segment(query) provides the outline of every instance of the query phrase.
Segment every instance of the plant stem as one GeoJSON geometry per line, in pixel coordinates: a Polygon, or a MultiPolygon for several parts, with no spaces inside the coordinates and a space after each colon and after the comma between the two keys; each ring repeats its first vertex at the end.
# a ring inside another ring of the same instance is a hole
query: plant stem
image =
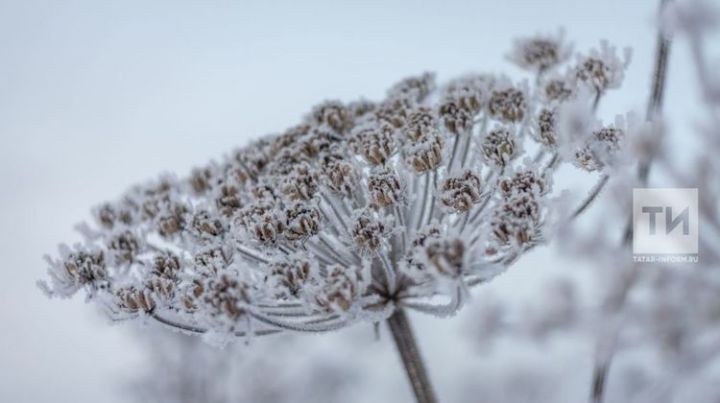
{"type": "Polygon", "coordinates": [[[418,403],[434,403],[437,401],[424,364],[408,319],[404,310],[399,307],[387,321],[398,351],[400,355],[418,403]]]}
{"type": "MultiPolygon", "coordinates": [[[[662,32],[658,31],[651,91],[648,103],[646,121],[653,121],[662,113],[662,105],[667,75],[667,71],[671,41],[662,32]]],[[[602,403],[604,399],[608,375],[614,352],[614,345],[606,355],[596,362],[593,370],[591,395],[589,400],[593,403],[602,403]]],[[[619,315],[625,304],[629,292],[635,282],[639,267],[634,266],[615,302],[610,304],[609,313],[613,315],[619,315]]],[[[652,157],[647,160],[639,162],[637,176],[641,185],[647,185],[650,167],[652,162],[652,157]]],[[[627,221],[622,241],[622,247],[629,247],[633,237],[632,216],[627,221]]],[[[671,0],[660,0],[659,10],[660,14],[671,0]]],[[[613,338],[617,337],[620,330],[619,324],[611,330],[613,338]]]]}

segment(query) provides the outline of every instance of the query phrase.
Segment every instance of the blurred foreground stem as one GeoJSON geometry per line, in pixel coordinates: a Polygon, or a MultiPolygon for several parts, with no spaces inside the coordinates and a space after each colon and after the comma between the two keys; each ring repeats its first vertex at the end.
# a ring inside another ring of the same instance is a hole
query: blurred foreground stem
{"type": "Polygon", "coordinates": [[[434,403],[437,401],[412,330],[406,314],[403,309],[397,309],[387,321],[398,351],[402,360],[408,377],[413,389],[416,399],[418,403],[434,403]]]}

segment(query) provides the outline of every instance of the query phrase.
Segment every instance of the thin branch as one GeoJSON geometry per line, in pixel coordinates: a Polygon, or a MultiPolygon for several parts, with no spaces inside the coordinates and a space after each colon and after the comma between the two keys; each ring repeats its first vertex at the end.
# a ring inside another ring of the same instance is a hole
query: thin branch
{"type": "Polygon", "coordinates": [[[603,189],[607,183],[609,179],[609,175],[603,174],[600,179],[596,184],[591,190],[588,195],[582,203],[576,209],[571,216],[570,219],[574,219],[584,212],[592,203],[596,199],[603,189]]]}
{"type": "MultiPolygon", "coordinates": [[[[671,42],[662,32],[658,31],[655,64],[650,98],[649,98],[646,120],[651,121],[661,113],[667,74],[667,69],[671,42]]],[[[593,370],[593,376],[591,398],[592,403],[603,403],[605,388],[610,366],[612,362],[614,351],[610,350],[605,357],[597,361],[593,370]]],[[[622,310],[630,290],[635,282],[637,270],[635,265],[630,276],[617,299],[617,304],[613,304],[611,313],[616,314],[622,310]]],[[[640,161],[637,174],[640,184],[645,185],[648,181],[650,166],[653,158],[649,158],[645,161],[640,161]]],[[[622,247],[628,247],[633,239],[632,214],[627,221],[622,242],[622,247]]],[[[670,1],[668,0],[660,0],[660,13],[670,1]]],[[[612,331],[616,337],[619,330],[619,326],[612,331]]]]}

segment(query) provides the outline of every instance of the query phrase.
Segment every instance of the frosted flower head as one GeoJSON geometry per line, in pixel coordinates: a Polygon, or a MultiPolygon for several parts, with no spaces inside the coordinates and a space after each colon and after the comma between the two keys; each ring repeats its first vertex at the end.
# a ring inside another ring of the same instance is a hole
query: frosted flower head
{"type": "Polygon", "coordinates": [[[404,200],[404,187],[401,181],[400,175],[390,169],[386,169],[372,174],[368,177],[368,192],[372,202],[372,206],[380,208],[392,206],[404,200]]]}
{"type": "Polygon", "coordinates": [[[339,134],[344,133],[350,126],[351,120],[352,118],[350,110],[339,101],[327,101],[313,108],[310,119],[314,124],[320,126],[320,127],[325,126],[330,129],[339,134]]]}
{"type": "Polygon", "coordinates": [[[303,293],[317,275],[317,268],[315,264],[301,255],[294,255],[284,259],[273,262],[267,266],[267,270],[268,274],[266,280],[273,295],[278,298],[284,300],[290,300],[302,297],[303,293]]]}
{"type": "Polygon", "coordinates": [[[524,85],[518,87],[513,85],[508,82],[504,82],[501,84],[496,85],[490,96],[488,103],[488,110],[493,118],[499,121],[507,123],[516,123],[522,121],[527,112],[528,104],[527,94],[524,85]]]}
{"type": "Polygon", "coordinates": [[[537,241],[540,234],[540,227],[541,209],[537,199],[533,195],[526,193],[519,193],[512,196],[501,204],[495,211],[491,222],[492,234],[499,248],[509,247],[519,249],[525,248],[537,241]]]}
{"type": "Polygon", "coordinates": [[[437,134],[432,134],[422,139],[422,141],[406,145],[404,152],[406,155],[406,164],[418,173],[434,170],[441,164],[444,144],[443,138],[437,134]]]}
{"type": "Polygon", "coordinates": [[[472,127],[474,114],[471,110],[462,105],[461,103],[454,99],[448,97],[439,107],[437,113],[445,128],[451,133],[458,134],[472,127]]]}
{"type": "Polygon", "coordinates": [[[551,148],[555,147],[557,144],[557,109],[542,108],[532,122],[532,134],[536,140],[546,147],[551,148]]]}
{"type": "Polygon", "coordinates": [[[285,220],[285,238],[291,241],[303,240],[318,233],[320,229],[321,213],[314,205],[308,203],[296,202],[288,207],[284,212],[285,220]]]}
{"type": "MultiPolygon", "coordinates": [[[[302,122],[228,153],[222,159],[200,166],[184,177],[167,176],[133,187],[116,201],[103,203],[93,211],[94,225],[83,225],[84,244],[62,248],[58,258],[48,260],[50,281],[42,287],[52,295],[69,296],[83,289],[91,300],[97,300],[113,318],[138,318],[193,333],[207,333],[224,337],[291,331],[325,332],[360,322],[376,323],[403,307],[447,315],[461,308],[468,286],[485,282],[502,271],[532,246],[543,243],[542,232],[548,221],[550,183],[555,167],[541,170],[520,162],[529,158],[524,144],[534,138],[558,154],[558,164],[575,162],[575,153],[590,145],[593,158],[601,155],[602,143],[614,150],[613,129],[595,124],[587,98],[580,90],[556,91],[561,95],[549,96],[546,79],[516,85],[503,77],[479,73],[462,76],[437,89],[433,75],[428,73],[401,80],[380,101],[325,101],[311,109],[302,122]],[[582,103],[584,114],[562,114],[582,103]],[[449,306],[436,306],[437,298],[451,299],[449,306]]],[[[564,46],[525,41],[527,64],[543,70],[564,57],[564,46]]]]}
{"type": "Polygon", "coordinates": [[[482,189],[479,175],[470,170],[465,170],[462,174],[455,176],[449,176],[443,182],[440,189],[441,194],[440,197],[441,203],[452,211],[460,213],[467,212],[472,206],[480,201],[482,189]]]}
{"type": "Polygon", "coordinates": [[[494,76],[487,74],[469,74],[450,81],[445,87],[443,91],[443,98],[454,103],[460,108],[468,112],[473,116],[479,113],[486,104],[496,80],[494,76]]]}
{"type": "Polygon", "coordinates": [[[564,42],[564,33],[561,31],[554,35],[536,35],[531,37],[515,39],[511,53],[508,55],[508,59],[520,67],[527,70],[538,73],[551,69],[559,65],[568,59],[571,53],[571,47],[564,42]]]}
{"type": "Polygon", "coordinates": [[[385,239],[391,228],[383,217],[378,217],[372,210],[368,209],[360,212],[355,219],[351,231],[351,236],[356,248],[363,253],[371,252],[375,252],[385,243],[385,239]]]}
{"type": "Polygon", "coordinates": [[[348,312],[359,302],[368,284],[369,277],[367,267],[343,267],[339,265],[333,265],[326,268],[324,272],[319,277],[314,294],[314,299],[313,304],[321,310],[328,312],[348,312]]]}
{"type": "Polygon", "coordinates": [[[388,93],[388,98],[393,99],[406,99],[416,103],[422,102],[431,92],[435,90],[435,74],[427,72],[417,76],[409,77],[392,86],[388,93]]]}
{"type": "Polygon", "coordinates": [[[378,128],[374,127],[361,128],[354,135],[354,141],[357,151],[363,156],[366,161],[372,165],[384,165],[394,152],[395,148],[394,135],[394,129],[386,124],[378,128]]]}
{"type": "Polygon", "coordinates": [[[592,49],[589,54],[580,56],[575,69],[575,73],[577,80],[585,84],[598,93],[601,93],[609,89],[614,89],[620,86],[624,77],[624,73],[630,62],[631,57],[631,53],[630,49],[626,48],[622,58],[617,54],[617,49],[606,41],[601,41],[599,49],[592,49]]]}
{"type": "Polygon", "coordinates": [[[514,138],[515,137],[512,129],[498,125],[485,136],[482,140],[481,147],[482,155],[487,163],[499,168],[505,167],[516,155],[519,150],[514,138]]]}
{"type": "Polygon", "coordinates": [[[604,126],[600,126],[591,131],[591,135],[583,146],[575,152],[575,165],[589,171],[599,170],[612,163],[617,155],[625,138],[625,121],[623,117],[617,116],[615,124],[604,126]]]}
{"type": "Polygon", "coordinates": [[[505,199],[509,199],[518,194],[529,194],[533,196],[541,196],[545,194],[549,191],[549,187],[545,179],[533,169],[524,168],[518,170],[514,173],[508,176],[502,178],[497,182],[502,195],[505,199]]]}

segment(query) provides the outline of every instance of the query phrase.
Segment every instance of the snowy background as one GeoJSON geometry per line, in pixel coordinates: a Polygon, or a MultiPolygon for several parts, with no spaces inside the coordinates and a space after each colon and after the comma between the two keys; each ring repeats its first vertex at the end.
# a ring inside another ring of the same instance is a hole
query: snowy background
{"type": "MultiPolygon", "coordinates": [[[[632,109],[643,112],[655,42],[654,17],[657,1],[489,1],[397,2],[123,1],[0,0],[0,251],[3,279],[0,284],[0,402],[61,402],[128,402],[126,382],[146,367],[147,354],[130,326],[111,326],[80,298],[66,301],[47,300],[34,284],[46,273],[42,255],[54,252],[59,241],[80,240],[72,226],[88,217],[89,208],[103,200],[115,198],[130,185],[168,171],[182,173],[262,134],[278,132],[298,121],[315,104],[327,98],[348,101],[362,96],[377,100],[397,79],[427,70],[436,71],[440,81],[471,70],[519,73],[503,59],[514,37],[564,27],[578,50],[588,49],[602,39],[635,50],[622,90],[613,92],[603,102],[600,113],[606,117],[632,109]]],[[[563,375],[589,379],[593,345],[569,342],[554,347],[552,356],[500,346],[491,354],[483,353],[482,342],[469,334],[473,310],[467,309],[451,320],[412,316],[439,395],[450,401],[461,400],[464,388],[476,375],[478,384],[490,382],[493,374],[524,359],[545,362],[549,374],[560,374],[568,362],[581,369],[563,375]],[[457,378],[460,366],[477,369],[457,378]]],[[[364,327],[306,341],[310,348],[300,347],[279,357],[301,370],[316,353],[346,360],[376,388],[362,393],[359,401],[390,394],[406,400],[411,394],[386,332],[376,344],[372,328],[364,327]]],[[[546,248],[524,258],[514,269],[484,289],[475,290],[477,304],[487,292],[527,299],[550,273],[574,268],[555,264],[555,251],[546,248]]],[[[679,132],[693,123],[695,89],[685,47],[682,43],[672,49],[666,107],[672,127],[679,132]]],[[[564,390],[567,401],[582,401],[588,390],[564,390]]]]}

